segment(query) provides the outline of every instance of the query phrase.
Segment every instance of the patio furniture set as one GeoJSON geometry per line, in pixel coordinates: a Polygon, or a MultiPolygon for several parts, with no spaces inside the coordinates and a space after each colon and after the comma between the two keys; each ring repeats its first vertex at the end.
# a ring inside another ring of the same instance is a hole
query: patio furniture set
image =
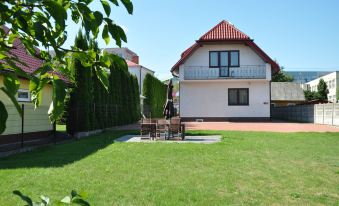
{"type": "Polygon", "coordinates": [[[173,118],[169,120],[163,119],[154,120],[156,119],[143,119],[141,123],[141,127],[140,131],[141,139],[158,140],[184,140],[185,138],[185,125],[181,122],[180,118],[173,118]]]}

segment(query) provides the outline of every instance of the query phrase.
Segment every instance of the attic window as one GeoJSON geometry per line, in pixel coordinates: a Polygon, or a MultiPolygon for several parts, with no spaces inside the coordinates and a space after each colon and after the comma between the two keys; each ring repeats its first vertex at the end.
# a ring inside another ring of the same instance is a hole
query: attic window
{"type": "Polygon", "coordinates": [[[23,89],[19,89],[18,92],[18,101],[21,102],[29,102],[31,101],[30,96],[30,94],[28,90],[23,89]]]}

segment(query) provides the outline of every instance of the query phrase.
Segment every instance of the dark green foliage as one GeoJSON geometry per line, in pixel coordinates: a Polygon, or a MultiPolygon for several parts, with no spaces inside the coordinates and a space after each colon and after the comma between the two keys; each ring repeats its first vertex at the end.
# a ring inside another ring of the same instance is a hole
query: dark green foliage
{"type": "Polygon", "coordinates": [[[309,101],[317,99],[317,93],[315,91],[305,90],[304,93],[305,98],[308,102],[309,101]]]}
{"type": "Polygon", "coordinates": [[[293,81],[293,77],[289,75],[284,72],[284,67],[281,67],[279,72],[275,74],[272,75],[272,82],[291,82],[293,81]]]}
{"type": "MultiPolygon", "coordinates": [[[[69,102],[67,106],[68,110],[67,121],[67,130],[71,135],[77,132],[108,128],[114,126],[132,123],[138,121],[140,116],[140,104],[137,79],[128,72],[127,65],[123,66],[120,64],[114,63],[106,70],[109,70],[108,81],[108,92],[101,82],[97,75],[95,75],[95,65],[91,68],[86,68],[75,62],[75,85],[71,89],[69,102]]],[[[90,42],[90,49],[97,50],[99,46],[94,42],[90,42]]],[[[84,45],[88,43],[85,41],[84,45]]]]}
{"type": "MultiPolygon", "coordinates": [[[[79,60],[75,60],[74,65],[74,70],[76,82],[75,83],[70,91],[70,102],[71,106],[68,106],[68,113],[73,115],[72,119],[81,119],[81,121],[71,121],[68,129],[71,134],[75,131],[88,131],[93,128],[92,123],[93,123],[91,113],[92,115],[91,108],[92,103],[93,105],[92,89],[93,91],[92,81],[92,77],[91,68],[84,67],[79,60]]],[[[79,49],[84,50],[88,50],[88,42],[85,36],[80,30],[75,40],[75,46],[79,49]]]]}
{"type": "Polygon", "coordinates": [[[148,73],[145,77],[143,84],[143,95],[146,99],[144,101],[145,109],[144,112],[146,116],[154,118],[158,118],[163,117],[163,108],[166,101],[166,94],[167,88],[165,84],[155,77],[149,74],[148,73]]]}
{"type": "Polygon", "coordinates": [[[328,100],[327,95],[329,93],[326,82],[322,79],[320,79],[318,84],[317,87],[317,91],[310,91],[308,90],[304,91],[305,99],[309,101],[313,100],[317,100],[324,101],[328,100]]]}
{"type": "Polygon", "coordinates": [[[326,82],[322,79],[320,79],[317,87],[317,98],[320,100],[327,100],[328,98],[327,99],[327,94],[329,93],[326,82]]]}

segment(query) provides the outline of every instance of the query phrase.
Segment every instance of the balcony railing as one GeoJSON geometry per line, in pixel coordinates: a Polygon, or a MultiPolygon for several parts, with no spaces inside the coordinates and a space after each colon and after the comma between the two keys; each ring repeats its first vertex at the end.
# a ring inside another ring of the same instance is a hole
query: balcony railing
{"type": "Polygon", "coordinates": [[[185,66],[184,69],[184,79],[187,80],[197,80],[220,79],[265,79],[266,77],[266,66],[264,65],[243,65],[239,67],[227,67],[215,68],[211,68],[204,66],[185,66]]]}

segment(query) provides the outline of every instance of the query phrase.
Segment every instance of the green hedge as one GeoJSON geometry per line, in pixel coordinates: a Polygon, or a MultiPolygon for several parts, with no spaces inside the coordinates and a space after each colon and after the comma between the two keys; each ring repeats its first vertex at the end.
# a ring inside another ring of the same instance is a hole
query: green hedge
{"type": "MultiPolygon", "coordinates": [[[[66,106],[67,110],[66,120],[68,133],[73,134],[77,132],[88,131],[106,128],[114,126],[127,124],[135,122],[140,119],[140,103],[139,90],[137,78],[129,73],[127,65],[122,67],[117,64],[112,64],[110,68],[106,68],[110,71],[109,80],[109,84],[108,93],[107,91],[94,73],[94,68],[86,68],[79,62],[75,62],[74,66],[75,76],[75,83],[70,89],[69,99],[66,106]]],[[[82,45],[89,45],[83,34],[79,34],[77,39],[82,45]],[[82,38],[81,42],[78,38],[82,38]]],[[[96,43],[90,43],[91,48],[98,49],[96,43]]]]}
{"type": "Polygon", "coordinates": [[[143,96],[145,96],[144,105],[146,109],[144,110],[149,110],[149,112],[145,112],[146,117],[159,118],[163,117],[163,110],[166,99],[167,86],[158,79],[155,77],[149,74],[147,74],[144,79],[143,86],[143,96]]]}

